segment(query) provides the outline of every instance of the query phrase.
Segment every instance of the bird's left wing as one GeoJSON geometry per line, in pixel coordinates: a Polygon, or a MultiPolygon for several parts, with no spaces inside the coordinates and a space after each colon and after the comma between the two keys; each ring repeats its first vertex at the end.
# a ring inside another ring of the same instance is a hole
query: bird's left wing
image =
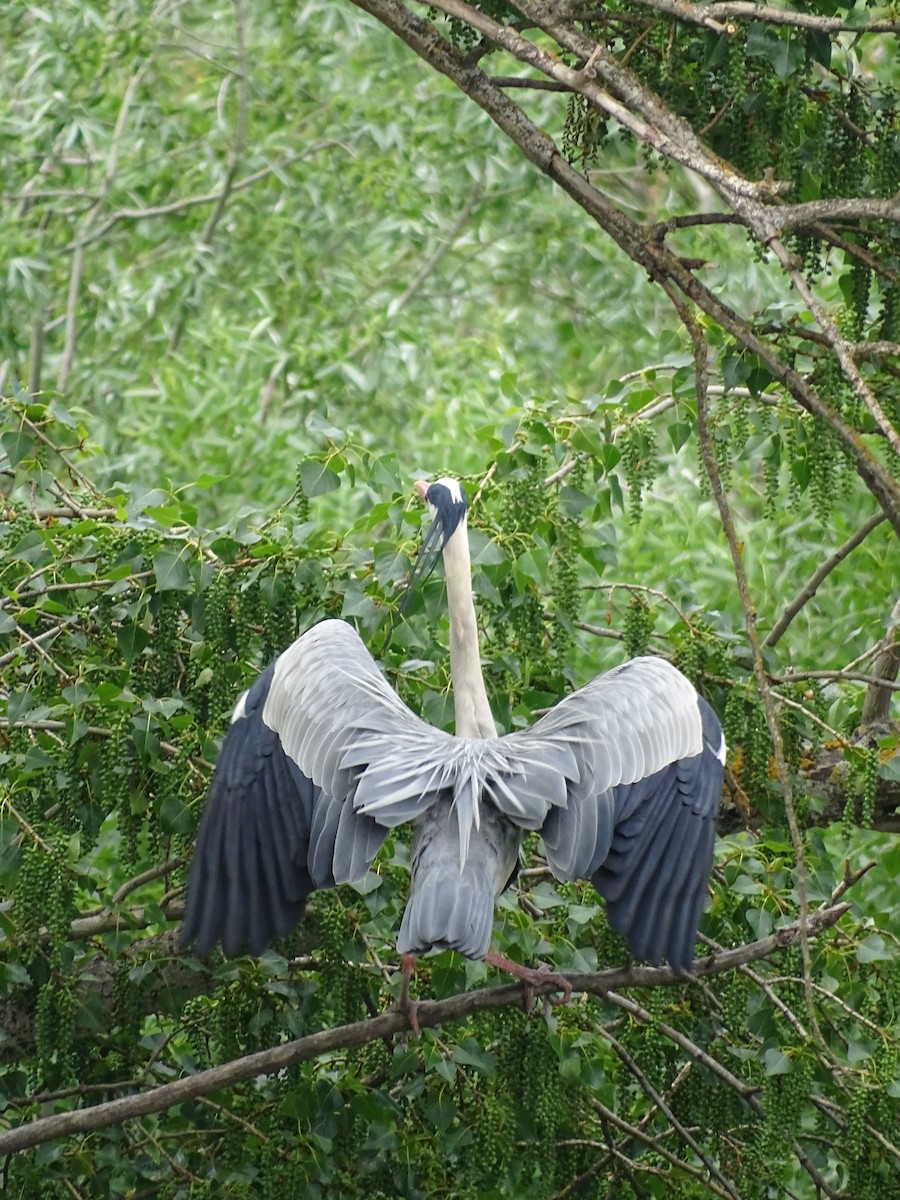
{"type": "Polygon", "coordinates": [[[688,969],[706,892],[724,765],[724,741],[717,717],[678,669],[660,658],[642,657],[610,671],[564,699],[531,728],[511,734],[501,740],[508,773],[488,783],[494,803],[522,827],[540,830],[552,872],[562,880],[589,878],[608,901],[609,920],[637,956],[657,963],[665,957],[676,969],[688,969]]]}
{"type": "Polygon", "coordinates": [[[457,740],[418,719],[392,691],[356,632],[345,622],[327,619],[300,636],[262,675],[238,703],[210,786],[189,879],[182,943],[196,942],[199,953],[205,953],[220,939],[226,954],[260,953],[271,940],[285,933],[299,920],[310,892],[345,882],[362,881],[391,826],[418,816],[445,793],[457,740]]]}

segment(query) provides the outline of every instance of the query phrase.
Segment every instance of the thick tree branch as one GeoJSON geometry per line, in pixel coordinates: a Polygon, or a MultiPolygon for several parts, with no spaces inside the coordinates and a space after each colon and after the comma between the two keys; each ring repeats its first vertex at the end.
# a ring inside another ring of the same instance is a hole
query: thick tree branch
{"type": "Polygon", "coordinates": [[[894,222],[900,219],[900,199],[854,198],[849,197],[814,201],[772,208],[768,214],[769,221],[781,231],[817,223],[838,220],[882,220],[894,222]]]}
{"type": "MultiPolygon", "coordinates": [[[[373,1018],[327,1030],[247,1056],[152,1089],[84,1109],[45,1117],[0,1132],[0,1155],[10,1154],[57,1139],[79,1135],[168,1108],[263,1075],[270,1075],[291,1066],[333,1052],[387,1038],[410,1029],[408,1018],[397,1010],[373,1018]]],[[[481,1013],[522,1003],[522,987],[517,983],[460,993],[442,1001],[419,1001],[416,1015],[421,1028],[431,1028],[481,1013]]],[[[566,973],[574,991],[604,997],[614,993],[618,1005],[634,1003],[619,995],[620,989],[672,986],[684,979],[669,968],[631,967],[591,973],[566,973]]],[[[705,979],[764,958],[798,941],[800,926],[785,926],[766,938],[695,961],[692,975],[705,979]]],[[[807,934],[814,937],[830,928],[848,911],[849,905],[837,900],[809,915],[807,934]]],[[[552,981],[532,988],[536,996],[550,995],[559,990],[552,981]]]]}
{"type": "MultiPolygon", "coordinates": [[[[865,441],[817,391],[812,385],[780,357],[771,344],[699,281],[683,262],[616,207],[606,196],[568,163],[548,134],[539,129],[515,103],[478,68],[470,65],[433,27],[412,14],[397,0],[353,0],[354,4],[375,16],[436,70],[448,77],[490,116],[504,134],[518,146],[530,161],[567,192],[614,241],[657,282],[669,278],[684,294],[751,353],[755,353],[800,406],[828,425],[847,451],[858,473],[900,535],[900,485],[865,441]]],[[[768,209],[754,202],[751,210],[756,220],[768,209]]],[[[588,50],[595,44],[579,33],[579,45],[588,50]]],[[[731,194],[738,202],[741,198],[736,190],[731,194]]]]}
{"type": "Polygon", "coordinates": [[[846,31],[856,33],[900,33],[900,21],[896,18],[877,18],[859,25],[847,21],[842,17],[821,15],[756,3],[751,0],[725,0],[719,3],[694,3],[689,0],[632,0],[632,2],[683,21],[711,28],[729,34],[734,33],[733,21],[755,21],[829,33],[846,31]]]}
{"type": "Polygon", "coordinates": [[[873,679],[868,688],[861,715],[861,724],[863,728],[887,720],[900,667],[900,600],[899,598],[890,615],[887,632],[879,645],[871,668],[873,679]]]}

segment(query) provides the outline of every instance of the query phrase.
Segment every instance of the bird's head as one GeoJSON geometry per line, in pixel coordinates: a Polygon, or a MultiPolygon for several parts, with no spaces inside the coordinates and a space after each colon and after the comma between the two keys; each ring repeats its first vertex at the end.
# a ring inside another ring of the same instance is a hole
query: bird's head
{"type": "Polygon", "coordinates": [[[458,481],[448,476],[431,483],[423,480],[416,481],[414,485],[417,493],[428,505],[433,520],[424,537],[415,565],[407,579],[406,588],[388,634],[383,650],[387,648],[394,630],[416,587],[428,578],[449,541],[459,530],[465,537],[467,502],[466,493],[458,481]]]}
{"type": "Polygon", "coordinates": [[[464,536],[467,505],[467,496],[459,482],[448,476],[431,483],[420,479],[414,485],[418,494],[428,505],[433,521],[424,538],[417,563],[409,581],[410,592],[419,583],[427,579],[447,544],[456,532],[461,529],[464,536]]]}

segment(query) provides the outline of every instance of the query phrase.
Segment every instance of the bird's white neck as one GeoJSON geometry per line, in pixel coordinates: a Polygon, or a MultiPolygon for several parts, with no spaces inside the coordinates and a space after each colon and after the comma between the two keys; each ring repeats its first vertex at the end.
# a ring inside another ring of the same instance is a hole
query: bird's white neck
{"type": "Polygon", "coordinates": [[[476,617],[471,582],[471,566],[466,523],[464,519],[443,548],[450,626],[450,654],[457,736],[491,738],[496,737],[496,728],[488,701],[481,668],[476,617]]]}

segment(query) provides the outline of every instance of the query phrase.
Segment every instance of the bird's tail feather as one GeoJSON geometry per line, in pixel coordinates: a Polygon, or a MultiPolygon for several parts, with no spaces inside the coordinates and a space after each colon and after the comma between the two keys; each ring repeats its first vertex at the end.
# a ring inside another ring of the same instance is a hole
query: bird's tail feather
{"type": "Polygon", "coordinates": [[[417,880],[404,913],[396,947],[400,952],[421,955],[432,949],[453,949],[472,959],[482,960],[489,950],[493,924],[494,892],[491,883],[485,879],[483,888],[475,885],[464,874],[447,878],[430,878],[424,871],[417,880]]]}

